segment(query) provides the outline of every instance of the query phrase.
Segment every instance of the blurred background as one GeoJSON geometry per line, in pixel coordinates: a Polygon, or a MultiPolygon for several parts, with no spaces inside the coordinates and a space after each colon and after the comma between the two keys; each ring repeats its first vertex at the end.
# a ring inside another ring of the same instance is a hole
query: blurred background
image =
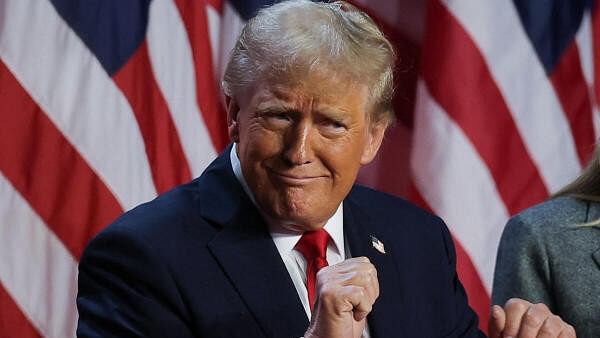
{"type": "MultiPolygon", "coordinates": [[[[88,240],[126,210],[198,175],[229,142],[219,82],[230,50],[242,25],[259,8],[274,1],[214,0],[0,0],[0,337],[74,337],[77,318],[75,303],[78,260],[88,240]]],[[[507,217],[543,200],[575,177],[586,163],[600,134],[600,9],[596,0],[353,0],[352,4],[369,12],[395,44],[398,52],[396,110],[398,121],[390,131],[375,162],[364,168],[359,177],[362,183],[408,199],[444,218],[453,234],[457,250],[459,275],[469,294],[470,302],[482,319],[481,328],[486,331],[496,248],[507,217]]]]}

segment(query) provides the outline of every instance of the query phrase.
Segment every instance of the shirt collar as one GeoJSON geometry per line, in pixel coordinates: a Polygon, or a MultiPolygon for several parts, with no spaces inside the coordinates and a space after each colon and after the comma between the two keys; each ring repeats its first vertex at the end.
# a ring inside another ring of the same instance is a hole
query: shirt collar
{"type": "Polygon", "coordinates": [[[235,176],[240,184],[242,185],[243,189],[255,205],[256,207],[256,203],[253,195],[243,175],[240,161],[237,152],[237,144],[234,142],[230,152],[230,159],[233,171],[235,176]]]}
{"type": "MultiPolygon", "coordinates": [[[[343,203],[340,203],[335,213],[325,224],[324,229],[328,232],[332,239],[333,244],[338,253],[343,256],[345,254],[343,224],[343,203]]],[[[270,226],[270,232],[273,240],[281,256],[288,255],[294,248],[297,243],[300,239],[302,234],[270,226]]],[[[230,158],[233,171],[235,176],[249,197],[256,206],[256,202],[252,193],[244,178],[239,157],[238,158],[236,143],[234,143],[230,152],[230,158]]]]}

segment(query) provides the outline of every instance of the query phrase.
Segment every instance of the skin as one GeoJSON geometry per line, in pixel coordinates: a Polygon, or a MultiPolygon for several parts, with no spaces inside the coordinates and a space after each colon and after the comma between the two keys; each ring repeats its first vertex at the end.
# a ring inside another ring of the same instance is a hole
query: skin
{"type": "Polygon", "coordinates": [[[344,261],[338,264],[322,269],[317,275],[317,291],[318,297],[311,323],[304,337],[350,337],[357,338],[362,336],[366,323],[366,318],[379,295],[379,286],[376,269],[367,257],[356,257],[344,261]]]}
{"type": "Polygon", "coordinates": [[[507,301],[503,308],[497,305],[492,306],[489,322],[489,338],[551,338],[555,337],[562,338],[575,338],[576,334],[575,329],[569,324],[564,322],[560,317],[553,314],[545,304],[534,304],[518,298],[514,298],[507,301]]]}
{"type": "Polygon", "coordinates": [[[386,125],[371,123],[368,118],[369,108],[368,89],[366,85],[341,81],[331,74],[321,74],[315,72],[300,80],[285,84],[262,81],[242,95],[228,99],[228,120],[230,137],[236,142],[243,173],[261,211],[270,225],[295,232],[320,229],[334,213],[353,185],[360,167],[372,161],[382,141],[386,125]]]}
{"type": "MultiPolygon", "coordinates": [[[[371,122],[369,118],[370,108],[367,86],[326,72],[313,71],[303,78],[285,82],[261,81],[235,97],[227,97],[229,135],[236,144],[243,174],[262,214],[270,226],[296,233],[320,229],[334,213],[353,185],[360,167],[372,161],[380,147],[387,124],[371,122]]],[[[376,267],[365,257],[356,257],[321,269],[317,275],[317,303],[305,338],[360,337],[366,324],[366,318],[379,295],[379,286],[376,267]]],[[[489,321],[491,337],[517,337],[521,338],[546,337],[575,338],[574,330],[542,305],[516,299],[509,301],[505,307],[494,307],[489,321]]]]}

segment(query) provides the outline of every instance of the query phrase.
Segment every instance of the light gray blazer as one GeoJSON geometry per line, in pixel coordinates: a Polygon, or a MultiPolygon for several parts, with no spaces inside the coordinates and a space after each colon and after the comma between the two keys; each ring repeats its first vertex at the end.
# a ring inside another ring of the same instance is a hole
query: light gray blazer
{"type": "Polygon", "coordinates": [[[591,203],[567,197],[560,197],[543,203],[528,209],[510,219],[504,230],[498,251],[493,286],[492,303],[503,305],[509,298],[518,297],[535,303],[543,302],[556,314],[575,327],[578,337],[600,337],[600,227],[582,227],[577,225],[600,218],[600,203],[591,203]]]}

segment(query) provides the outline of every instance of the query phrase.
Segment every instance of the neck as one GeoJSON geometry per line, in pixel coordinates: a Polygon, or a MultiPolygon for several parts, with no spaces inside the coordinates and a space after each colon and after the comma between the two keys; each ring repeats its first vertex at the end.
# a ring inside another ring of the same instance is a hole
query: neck
{"type": "Polygon", "coordinates": [[[321,229],[326,225],[326,222],[322,222],[315,224],[299,224],[296,222],[282,220],[278,220],[270,217],[261,211],[261,213],[267,224],[271,232],[292,235],[305,233],[303,232],[308,231],[313,231],[321,229]]]}

